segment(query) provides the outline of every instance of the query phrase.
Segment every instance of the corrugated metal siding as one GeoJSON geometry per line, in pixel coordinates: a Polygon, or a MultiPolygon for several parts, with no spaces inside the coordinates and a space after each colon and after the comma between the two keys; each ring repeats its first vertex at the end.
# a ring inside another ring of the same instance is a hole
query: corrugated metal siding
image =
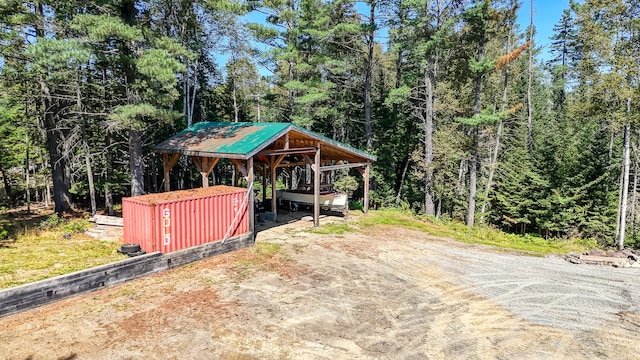
{"type": "Polygon", "coordinates": [[[210,188],[187,191],[176,191],[167,193],[147,195],[123,199],[124,241],[128,243],[139,243],[143,249],[149,252],[158,251],[166,253],[210,242],[222,240],[227,232],[230,237],[249,233],[248,214],[248,199],[246,199],[247,189],[224,186],[215,186],[210,188]],[[162,194],[172,200],[162,201],[162,194]]]}
{"type": "Polygon", "coordinates": [[[153,206],[148,204],[132,201],[128,201],[133,198],[123,198],[123,225],[125,243],[138,243],[149,252],[155,251],[152,239],[155,239],[155,227],[151,225],[155,223],[153,210],[153,206]],[[125,212],[128,216],[124,216],[125,212]]]}

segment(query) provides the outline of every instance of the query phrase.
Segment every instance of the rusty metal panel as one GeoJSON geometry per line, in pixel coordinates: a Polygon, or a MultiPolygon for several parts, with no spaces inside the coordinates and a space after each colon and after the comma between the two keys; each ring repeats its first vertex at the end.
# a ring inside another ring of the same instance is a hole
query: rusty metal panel
{"type": "Polygon", "coordinates": [[[165,253],[224,239],[249,233],[247,189],[227,186],[214,186],[207,188],[177,191],[133,197],[123,199],[124,242],[129,243],[139,243],[144,250],[148,252],[158,251],[165,253]]]}
{"type": "Polygon", "coordinates": [[[232,123],[208,122],[201,122],[193,125],[153,148],[158,151],[169,152],[183,152],[192,155],[206,153],[212,154],[245,155],[251,153],[254,149],[266,146],[270,140],[292,125],[288,123],[248,123],[244,122],[232,123]]]}

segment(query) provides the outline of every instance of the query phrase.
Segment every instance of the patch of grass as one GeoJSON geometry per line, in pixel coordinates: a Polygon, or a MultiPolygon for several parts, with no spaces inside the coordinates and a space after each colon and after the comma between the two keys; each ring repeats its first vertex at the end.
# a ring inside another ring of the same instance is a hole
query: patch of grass
{"type": "Polygon", "coordinates": [[[382,210],[377,210],[369,211],[369,213],[359,219],[359,224],[363,226],[388,225],[389,226],[399,226],[426,232],[432,233],[437,230],[432,223],[421,220],[417,218],[407,211],[396,209],[386,209],[382,210]]]}
{"type": "Polygon", "coordinates": [[[359,223],[362,227],[381,225],[399,226],[424,232],[436,236],[452,238],[465,243],[490,245],[502,249],[515,250],[535,256],[543,256],[554,253],[561,254],[572,252],[581,252],[598,246],[594,240],[576,239],[572,240],[556,239],[545,239],[539,236],[510,234],[487,226],[476,226],[469,228],[464,224],[453,221],[433,221],[419,218],[406,211],[394,209],[386,209],[384,210],[371,211],[360,219],[359,223]]]}
{"type": "Polygon", "coordinates": [[[282,248],[279,244],[260,242],[255,244],[254,247],[247,249],[247,251],[237,255],[234,264],[234,272],[239,280],[245,278],[252,273],[256,271],[266,271],[271,270],[278,264],[292,261],[292,257],[284,253],[282,248]]]}
{"type": "Polygon", "coordinates": [[[336,222],[332,223],[326,224],[319,226],[321,227],[315,228],[310,230],[311,233],[320,234],[334,234],[341,235],[345,233],[358,231],[356,230],[358,229],[346,223],[342,222],[336,222]]]}
{"type": "Polygon", "coordinates": [[[82,219],[76,219],[67,221],[61,226],[61,230],[66,233],[70,234],[85,233],[83,232],[92,226],[92,225],[88,220],[82,219]]]}
{"type": "Polygon", "coordinates": [[[0,289],[11,287],[105,264],[120,260],[127,257],[116,252],[120,244],[114,241],[101,241],[79,234],[88,226],[86,221],[81,219],[63,220],[58,219],[49,221],[50,217],[46,221],[46,229],[39,226],[35,229],[25,229],[14,235],[11,241],[4,241],[0,247],[0,289]]]}

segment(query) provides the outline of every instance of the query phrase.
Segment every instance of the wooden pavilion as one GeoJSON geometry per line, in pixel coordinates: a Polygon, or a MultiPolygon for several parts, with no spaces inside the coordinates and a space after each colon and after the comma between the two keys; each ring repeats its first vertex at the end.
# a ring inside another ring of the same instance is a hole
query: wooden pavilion
{"type": "MultiPolygon", "coordinates": [[[[243,175],[247,181],[249,204],[254,204],[253,187],[256,169],[261,170],[263,174],[263,184],[266,191],[267,172],[270,172],[271,194],[271,209],[277,215],[276,185],[277,168],[309,165],[313,172],[314,216],[314,225],[319,227],[319,206],[321,173],[329,171],[356,167],[364,178],[364,212],[368,211],[369,176],[371,163],[376,160],[375,156],[324,136],[289,123],[258,123],[240,122],[236,123],[200,122],[186,129],[156,146],[154,150],[163,154],[164,180],[164,191],[170,191],[169,173],[182,155],[190,157],[202,176],[202,186],[207,188],[209,175],[220,159],[229,159],[243,175]]],[[[253,206],[249,206],[250,231],[254,233],[254,214],[253,206]]]]}

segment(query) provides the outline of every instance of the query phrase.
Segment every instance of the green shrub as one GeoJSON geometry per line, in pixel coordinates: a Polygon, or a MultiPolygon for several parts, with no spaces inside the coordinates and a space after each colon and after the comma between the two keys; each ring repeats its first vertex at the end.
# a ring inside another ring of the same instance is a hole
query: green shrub
{"type": "Polygon", "coordinates": [[[86,220],[71,220],[73,221],[68,221],[64,224],[61,226],[61,230],[65,232],[66,233],[81,233],[83,232],[91,226],[90,222],[86,220]]]}
{"type": "Polygon", "coordinates": [[[334,187],[337,191],[351,195],[358,187],[358,182],[356,178],[352,176],[347,175],[343,175],[338,178],[334,183],[334,187]]]}
{"type": "Polygon", "coordinates": [[[47,219],[40,222],[40,228],[47,229],[51,229],[55,227],[57,227],[66,222],[64,221],[67,221],[63,218],[59,217],[57,213],[53,213],[55,214],[50,215],[47,219]]]}
{"type": "Polygon", "coordinates": [[[358,210],[363,211],[364,209],[363,205],[361,201],[355,201],[351,200],[348,202],[348,206],[349,210],[358,210]]]}

